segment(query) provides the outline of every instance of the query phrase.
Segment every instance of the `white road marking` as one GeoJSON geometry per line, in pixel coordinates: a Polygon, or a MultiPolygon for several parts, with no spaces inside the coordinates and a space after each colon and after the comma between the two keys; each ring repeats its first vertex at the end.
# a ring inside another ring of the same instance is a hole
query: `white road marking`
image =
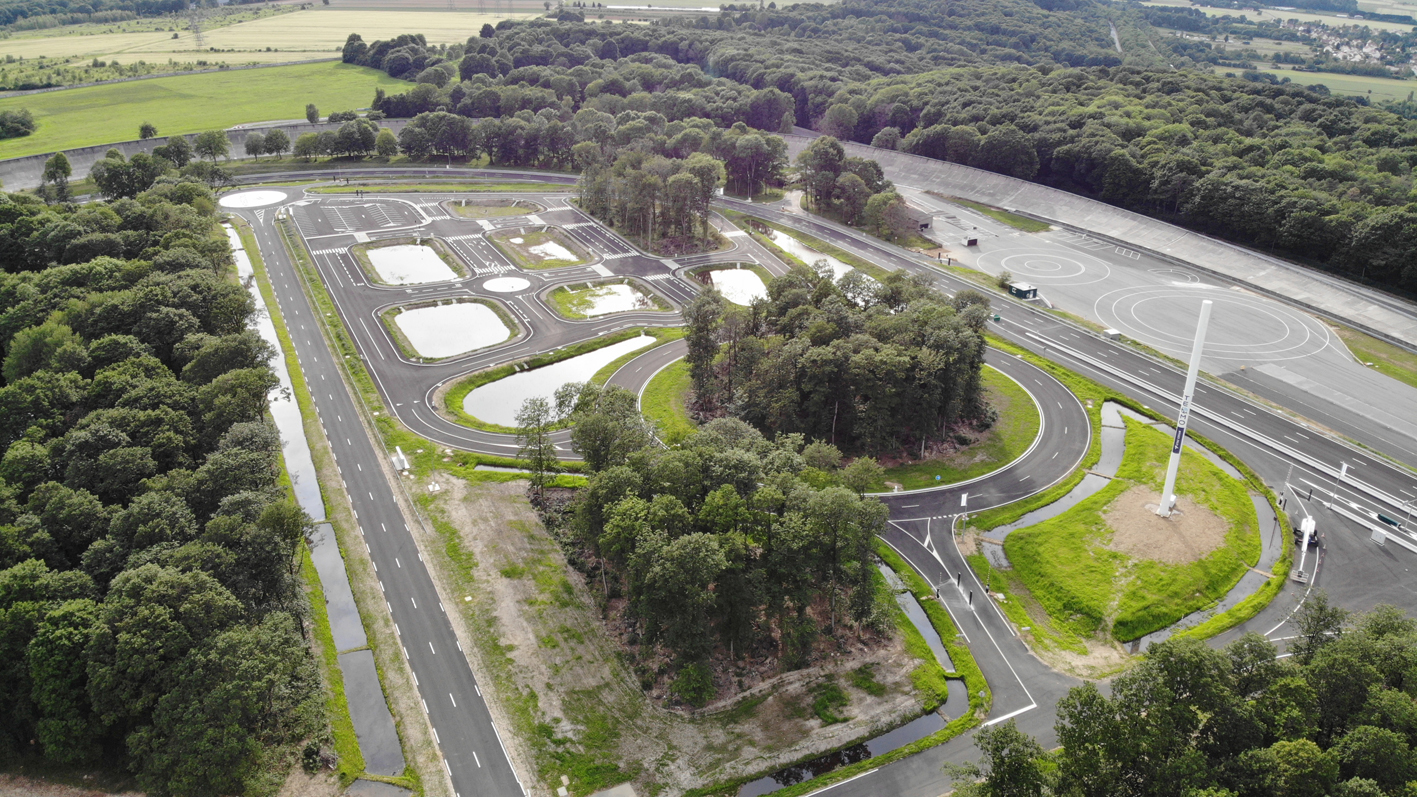
{"type": "Polygon", "coordinates": [[[455,707],[457,706],[455,698],[453,694],[449,692],[450,701],[451,701],[453,706],[455,707]]]}
{"type": "Polygon", "coordinates": [[[481,768],[480,760],[477,755],[475,751],[473,751],[474,758],[476,763],[479,768],[481,768]]]}
{"type": "Polygon", "coordinates": [[[436,651],[431,641],[429,642],[430,650],[433,654],[434,655],[436,655],[436,651]]]}
{"type": "Polygon", "coordinates": [[[414,608],[417,609],[416,599],[411,598],[410,599],[412,603],[414,608]]]}

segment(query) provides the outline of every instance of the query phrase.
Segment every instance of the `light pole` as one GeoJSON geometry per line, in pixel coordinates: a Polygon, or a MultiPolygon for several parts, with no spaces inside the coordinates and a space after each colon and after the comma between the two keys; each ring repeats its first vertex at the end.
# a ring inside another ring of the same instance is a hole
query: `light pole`
{"type": "Polygon", "coordinates": [[[1187,424],[1196,384],[1205,337],[1213,305],[1212,300],[1206,300],[1202,303],[1188,371],[1180,405],[1173,446],[1169,460],[1163,489],[1156,514],[1162,517],[1169,517],[1176,502],[1174,492],[1186,431],[1187,424]]]}

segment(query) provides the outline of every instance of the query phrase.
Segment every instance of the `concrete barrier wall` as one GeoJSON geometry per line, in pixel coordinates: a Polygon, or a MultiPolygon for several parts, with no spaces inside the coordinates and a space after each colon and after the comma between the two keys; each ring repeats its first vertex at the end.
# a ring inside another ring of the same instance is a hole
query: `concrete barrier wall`
{"type": "MultiPolygon", "coordinates": [[[[157,137],[146,140],[136,140],[65,150],[73,172],[71,181],[86,178],[94,163],[103,158],[110,149],[117,149],[127,157],[142,152],[151,152],[155,147],[167,145],[168,137],[157,137]]],[[[21,157],[0,161],[0,177],[4,190],[11,191],[35,188],[40,185],[45,161],[55,153],[21,157]]],[[[233,157],[245,158],[243,144],[247,134],[254,131],[262,132],[275,128],[283,129],[293,141],[304,133],[337,130],[342,123],[325,123],[311,124],[302,120],[238,125],[227,130],[231,143],[231,153],[233,157]]],[[[386,119],[378,123],[398,133],[408,122],[403,119],[386,119]]]]}
{"type": "MultiPolygon", "coordinates": [[[[886,177],[897,184],[956,196],[1028,214],[1093,233],[1247,283],[1261,291],[1281,297],[1409,347],[1417,348],[1417,306],[1392,296],[1358,286],[1308,268],[1205,236],[1175,225],[1057,189],[971,167],[850,142],[843,142],[847,155],[877,159],[886,177]]],[[[789,153],[794,158],[813,139],[807,135],[786,135],[789,153]]]]}

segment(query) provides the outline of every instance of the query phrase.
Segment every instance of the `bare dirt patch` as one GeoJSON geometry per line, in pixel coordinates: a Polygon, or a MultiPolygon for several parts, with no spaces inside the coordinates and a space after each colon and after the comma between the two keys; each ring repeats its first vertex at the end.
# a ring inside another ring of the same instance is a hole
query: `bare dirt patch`
{"type": "Polygon", "coordinates": [[[75,785],[11,774],[0,774],[0,797],[143,797],[143,793],[138,791],[114,790],[97,785],[103,783],[107,778],[100,776],[83,776],[83,781],[95,780],[95,787],[75,785]]]}
{"type": "Polygon", "coordinates": [[[534,214],[546,209],[537,203],[524,200],[490,199],[458,199],[446,201],[444,207],[459,216],[466,218],[477,219],[520,216],[534,214]]]}
{"type": "Polygon", "coordinates": [[[1116,498],[1103,515],[1113,534],[1108,549],[1139,559],[1148,559],[1170,564],[1184,564],[1199,561],[1224,545],[1230,524],[1227,520],[1184,496],[1180,497],[1171,517],[1163,518],[1155,513],[1161,497],[1158,492],[1144,485],[1138,485],[1129,489],[1116,498]]]}
{"type": "MultiPolygon", "coordinates": [[[[500,654],[511,660],[483,686],[500,727],[505,720],[514,730],[503,735],[523,771],[537,774],[526,785],[531,795],[551,794],[564,770],[574,778],[594,761],[613,763],[633,778],[641,793],[677,794],[696,787],[767,770],[865,738],[916,716],[922,707],[908,676],[919,662],[906,653],[898,633],[874,648],[852,647],[816,666],[760,680],[748,661],[727,671],[726,698],[702,711],[677,710],[645,693],[659,694],[664,682],[651,671],[647,685],[631,667],[631,655],[607,629],[598,598],[604,585],[589,582],[570,564],[525,497],[526,483],[467,482],[444,473],[435,475],[442,490],[422,503],[433,515],[445,539],[452,534],[471,556],[460,561],[472,571],[471,581],[446,590],[463,611],[449,612],[463,639],[476,639],[484,662],[500,654]],[[824,726],[812,710],[812,688],[832,677],[850,696],[846,722],[824,726]],[[850,685],[849,672],[869,663],[886,693],[875,697],[850,685]],[[494,649],[488,649],[476,626],[484,617],[495,617],[494,649]],[[524,731],[526,722],[554,730],[549,734],[524,731]],[[536,694],[531,717],[525,710],[527,693],[536,694]]],[[[459,576],[445,569],[456,565],[440,550],[434,558],[435,577],[446,584],[459,576]]]]}

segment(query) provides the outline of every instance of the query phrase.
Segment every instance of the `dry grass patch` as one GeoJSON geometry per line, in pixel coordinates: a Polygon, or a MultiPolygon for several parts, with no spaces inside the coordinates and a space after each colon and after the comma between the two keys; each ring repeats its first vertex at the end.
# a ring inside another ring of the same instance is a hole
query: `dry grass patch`
{"type": "Polygon", "coordinates": [[[917,716],[922,707],[909,678],[918,661],[906,652],[898,634],[876,650],[856,650],[822,665],[788,673],[742,689],[728,699],[697,712],[672,710],[649,698],[628,665],[629,655],[607,632],[597,600],[602,584],[590,584],[571,566],[525,497],[525,482],[469,482],[438,473],[439,493],[417,492],[444,544],[430,559],[435,577],[460,611],[450,612],[461,638],[471,641],[476,670],[490,679],[489,704],[500,726],[513,728],[504,737],[515,760],[536,776],[527,786],[533,793],[553,791],[563,773],[572,779],[572,792],[581,794],[631,779],[641,794],[673,793],[769,770],[867,737],[917,716]],[[815,687],[833,676],[850,699],[838,712],[849,719],[825,726],[812,709],[815,687]],[[882,688],[878,696],[851,685],[850,672],[869,664],[882,688]]]}
{"type": "Polygon", "coordinates": [[[1183,564],[1199,561],[1225,544],[1230,522],[1185,496],[1180,497],[1171,517],[1162,517],[1156,514],[1160,499],[1159,492],[1144,485],[1137,485],[1122,493],[1104,513],[1104,518],[1114,534],[1107,546],[1111,550],[1138,559],[1147,559],[1168,564],[1183,564]]]}

